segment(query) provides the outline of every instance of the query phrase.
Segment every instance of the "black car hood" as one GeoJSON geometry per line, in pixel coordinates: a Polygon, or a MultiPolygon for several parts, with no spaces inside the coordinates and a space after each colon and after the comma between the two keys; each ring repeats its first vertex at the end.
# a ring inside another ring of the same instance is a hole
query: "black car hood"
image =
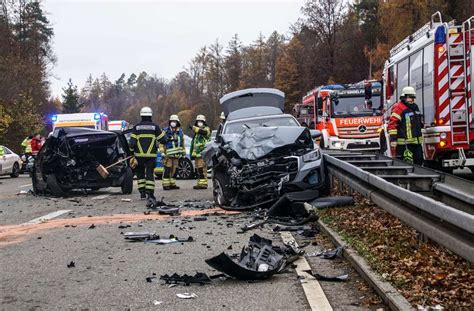
{"type": "Polygon", "coordinates": [[[301,146],[301,148],[305,148],[312,144],[311,136],[309,130],[303,127],[281,127],[257,127],[245,130],[242,134],[222,134],[223,145],[226,145],[236,152],[241,159],[248,160],[255,160],[265,156],[279,148],[289,145],[296,146],[301,146]]]}

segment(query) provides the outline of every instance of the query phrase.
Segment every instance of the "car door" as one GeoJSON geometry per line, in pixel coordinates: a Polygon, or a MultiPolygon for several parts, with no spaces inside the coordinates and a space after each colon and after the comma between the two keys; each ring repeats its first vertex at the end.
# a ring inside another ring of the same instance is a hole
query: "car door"
{"type": "Polygon", "coordinates": [[[4,154],[3,159],[4,159],[2,167],[3,172],[1,173],[6,174],[11,173],[13,168],[14,160],[14,156],[12,151],[6,147],[3,147],[4,151],[4,154]]]}
{"type": "Polygon", "coordinates": [[[4,155],[2,156],[0,156],[0,175],[1,175],[5,174],[4,169],[5,166],[6,168],[6,159],[7,159],[4,147],[2,146],[0,146],[4,151],[4,155]]]}

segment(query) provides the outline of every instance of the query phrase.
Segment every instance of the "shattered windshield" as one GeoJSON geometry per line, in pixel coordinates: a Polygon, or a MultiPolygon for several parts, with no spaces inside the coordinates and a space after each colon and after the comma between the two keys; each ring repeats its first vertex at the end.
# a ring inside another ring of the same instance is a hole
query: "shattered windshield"
{"type": "Polygon", "coordinates": [[[294,118],[290,117],[280,117],[276,118],[274,117],[272,118],[264,118],[249,120],[245,120],[229,123],[225,126],[224,134],[241,134],[245,130],[251,128],[260,127],[283,126],[300,126],[294,118]]]}
{"type": "Polygon", "coordinates": [[[340,97],[337,104],[332,100],[332,116],[349,116],[372,115],[381,115],[381,111],[379,110],[380,96],[373,96],[371,100],[372,100],[372,107],[367,107],[365,103],[365,97],[340,97]]]}

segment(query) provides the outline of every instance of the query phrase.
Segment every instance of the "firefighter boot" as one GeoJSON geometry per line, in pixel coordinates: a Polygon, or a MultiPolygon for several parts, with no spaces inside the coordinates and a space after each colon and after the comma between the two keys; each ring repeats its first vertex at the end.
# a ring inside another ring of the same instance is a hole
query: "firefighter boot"
{"type": "Polygon", "coordinates": [[[147,196],[145,192],[144,191],[140,191],[140,200],[144,200],[147,199],[147,196]]]}

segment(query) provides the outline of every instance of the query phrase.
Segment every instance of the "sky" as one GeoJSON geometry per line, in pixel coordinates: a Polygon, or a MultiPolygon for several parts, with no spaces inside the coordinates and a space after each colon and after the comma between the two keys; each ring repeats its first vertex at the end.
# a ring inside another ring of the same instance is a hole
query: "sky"
{"type": "Polygon", "coordinates": [[[54,29],[53,48],[57,58],[57,64],[52,68],[51,87],[53,96],[60,96],[70,77],[81,89],[90,73],[95,78],[105,72],[111,81],[116,81],[123,72],[127,75],[144,71],[164,78],[171,79],[186,66],[202,46],[212,44],[217,39],[226,46],[236,32],[244,44],[249,44],[257,38],[260,32],[267,38],[274,30],[284,34],[289,34],[289,28],[301,16],[300,9],[304,0],[256,1],[245,0],[237,1],[157,1],[113,1],[109,0],[95,1],[61,1],[45,0],[43,6],[54,29]]]}

